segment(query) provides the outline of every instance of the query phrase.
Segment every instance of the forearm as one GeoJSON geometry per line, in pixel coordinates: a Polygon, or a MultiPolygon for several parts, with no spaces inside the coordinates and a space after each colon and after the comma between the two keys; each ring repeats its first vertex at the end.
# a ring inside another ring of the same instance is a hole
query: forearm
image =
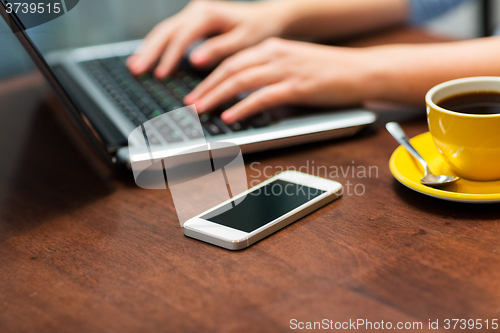
{"type": "Polygon", "coordinates": [[[365,57],[366,61],[364,71],[367,75],[361,79],[360,83],[365,91],[361,92],[366,100],[380,100],[400,103],[423,104],[426,92],[433,86],[441,82],[461,77],[478,76],[500,76],[500,36],[474,40],[422,45],[395,45],[383,46],[361,49],[360,52],[366,52],[365,57]]]}
{"type": "Polygon", "coordinates": [[[275,10],[284,21],[283,37],[299,38],[332,39],[399,24],[406,22],[408,18],[408,0],[273,0],[267,2],[271,10],[275,10]]]}

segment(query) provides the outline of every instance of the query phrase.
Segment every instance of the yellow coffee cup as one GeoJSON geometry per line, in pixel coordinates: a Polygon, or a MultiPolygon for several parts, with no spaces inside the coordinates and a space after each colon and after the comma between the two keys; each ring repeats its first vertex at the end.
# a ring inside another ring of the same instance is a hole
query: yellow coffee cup
{"type": "Polygon", "coordinates": [[[456,173],[463,178],[480,181],[500,180],[500,114],[470,114],[452,111],[439,106],[440,102],[453,96],[471,93],[500,93],[500,77],[472,77],[448,81],[431,88],[426,95],[427,117],[431,135],[438,149],[456,173]]]}

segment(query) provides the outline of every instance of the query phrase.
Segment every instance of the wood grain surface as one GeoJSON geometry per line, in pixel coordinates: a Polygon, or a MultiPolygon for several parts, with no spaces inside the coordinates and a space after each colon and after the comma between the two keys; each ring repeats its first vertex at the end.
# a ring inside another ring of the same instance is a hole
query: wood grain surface
{"type": "MultiPolygon", "coordinates": [[[[345,184],[357,185],[358,195],[345,193],[343,197],[245,250],[233,252],[185,237],[177,219],[169,191],[146,190],[136,187],[129,172],[116,171],[112,177],[99,174],[70,141],[46,105],[49,90],[37,74],[3,82],[0,88],[0,332],[278,332],[290,330],[290,320],[307,321],[333,320],[342,322],[359,319],[389,322],[422,322],[426,332],[429,319],[440,321],[441,332],[445,318],[500,319],[500,206],[460,204],[436,200],[411,191],[394,180],[388,168],[389,156],[398,145],[380,125],[387,120],[399,119],[410,137],[427,131],[424,112],[384,111],[377,125],[352,138],[305,145],[244,156],[249,180],[261,181],[287,167],[327,168],[372,167],[372,178],[364,178],[352,173],[326,176],[345,184]]],[[[419,33],[416,41],[427,40],[419,33]]]]}

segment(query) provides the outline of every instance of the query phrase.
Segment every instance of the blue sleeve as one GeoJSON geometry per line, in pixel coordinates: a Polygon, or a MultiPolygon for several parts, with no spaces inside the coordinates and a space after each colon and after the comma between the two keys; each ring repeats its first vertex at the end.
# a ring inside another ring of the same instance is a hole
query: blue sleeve
{"type": "Polygon", "coordinates": [[[469,0],[409,0],[410,17],[409,22],[415,25],[421,24],[427,21],[439,16],[456,7],[462,3],[469,0]]]}

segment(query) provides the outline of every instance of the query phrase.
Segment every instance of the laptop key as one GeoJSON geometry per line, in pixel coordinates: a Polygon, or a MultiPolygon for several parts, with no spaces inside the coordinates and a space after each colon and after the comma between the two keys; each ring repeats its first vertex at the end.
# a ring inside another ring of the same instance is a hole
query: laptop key
{"type": "Polygon", "coordinates": [[[197,127],[192,126],[190,127],[181,129],[183,130],[183,131],[189,139],[197,139],[205,137],[203,136],[205,135],[196,128],[197,127]]]}
{"type": "Polygon", "coordinates": [[[227,126],[234,132],[236,132],[248,129],[249,127],[250,126],[246,123],[242,122],[235,122],[235,123],[228,125],[227,126]]]}
{"type": "Polygon", "coordinates": [[[212,116],[212,115],[208,113],[204,113],[200,115],[199,114],[199,118],[202,124],[205,123],[209,122],[212,116]]]}
{"type": "Polygon", "coordinates": [[[207,128],[210,133],[210,134],[214,135],[218,135],[223,133],[223,132],[218,126],[213,123],[212,123],[208,125],[208,128],[207,128]]]}
{"type": "Polygon", "coordinates": [[[152,119],[153,118],[160,116],[162,113],[163,115],[163,112],[159,110],[158,111],[157,109],[153,111],[151,115],[152,115],[152,119]]]}
{"type": "Polygon", "coordinates": [[[203,126],[208,133],[213,136],[224,134],[225,134],[225,131],[213,121],[211,121],[203,123],[203,126]]]}
{"type": "Polygon", "coordinates": [[[200,115],[200,121],[203,127],[208,133],[208,134],[213,136],[218,135],[224,134],[228,132],[230,132],[228,127],[221,120],[214,116],[208,113],[205,113],[200,115]]]}
{"type": "Polygon", "coordinates": [[[164,136],[163,136],[165,140],[169,143],[174,143],[181,142],[183,141],[179,134],[176,132],[173,132],[168,135],[164,136]],[[173,134],[175,133],[175,135],[173,134]]]}
{"type": "Polygon", "coordinates": [[[252,127],[257,128],[268,126],[272,121],[271,117],[269,113],[261,113],[254,116],[250,117],[247,121],[252,127]]]}
{"type": "Polygon", "coordinates": [[[157,127],[158,132],[164,136],[170,135],[173,131],[171,127],[164,123],[159,127],[157,127]]]}
{"type": "Polygon", "coordinates": [[[147,136],[148,138],[149,144],[152,145],[160,145],[161,143],[161,142],[154,134],[150,133],[149,132],[147,136]]]}
{"type": "Polygon", "coordinates": [[[180,135],[177,131],[173,131],[169,126],[165,126],[161,128],[160,127],[159,132],[165,140],[169,143],[174,143],[183,141],[181,136],[180,135]]]}

